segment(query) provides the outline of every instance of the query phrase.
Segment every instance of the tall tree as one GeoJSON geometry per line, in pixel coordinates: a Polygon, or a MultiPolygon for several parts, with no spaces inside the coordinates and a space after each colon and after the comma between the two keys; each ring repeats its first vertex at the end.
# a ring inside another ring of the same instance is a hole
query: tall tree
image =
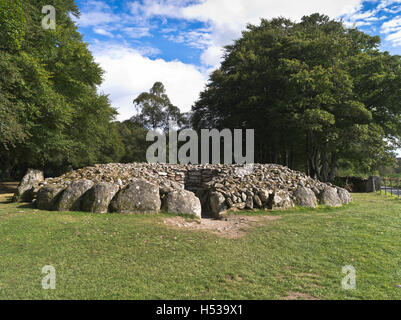
{"type": "Polygon", "coordinates": [[[173,105],[166,93],[164,86],[161,82],[155,82],[149,92],[143,92],[133,102],[138,114],[131,119],[132,121],[137,123],[149,130],[161,129],[164,131],[168,131],[170,121],[176,122],[181,127],[185,122],[185,116],[181,114],[179,108],[173,105]]]}
{"type": "Polygon", "coordinates": [[[44,0],[0,0],[0,26],[6,30],[0,37],[0,125],[5,123],[14,130],[9,131],[3,124],[0,128],[0,151],[3,173],[18,168],[22,170],[27,167],[54,168],[70,165],[77,167],[103,161],[116,161],[123,154],[121,138],[113,121],[117,112],[110,105],[107,96],[98,93],[97,89],[102,81],[103,72],[92,56],[70,16],[80,16],[74,0],[54,0],[51,4],[56,8],[56,30],[43,30],[42,25],[42,8],[49,3],[44,0]]]}
{"type": "Polygon", "coordinates": [[[274,162],[305,170],[311,175],[325,181],[334,178],[339,163],[349,162],[363,170],[371,170],[391,158],[392,152],[386,141],[391,140],[396,148],[400,136],[401,94],[398,86],[401,79],[401,59],[379,51],[380,38],[370,36],[355,29],[346,29],[341,22],[331,20],[325,15],[314,14],[305,17],[298,23],[282,18],[268,20],[262,19],[260,26],[248,25],[241,38],[228,46],[221,67],[212,74],[208,85],[193,108],[193,125],[197,128],[208,127],[225,128],[255,128],[255,160],[262,162],[274,162]]]}
{"type": "Polygon", "coordinates": [[[119,134],[121,137],[124,147],[124,153],[121,158],[121,162],[125,163],[138,162],[146,162],[146,153],[147,147],[152,143],[146,141],[147,130],[140,125],[130,120],[127,120],[122,122],[118,122],[117,125],[119,134]]]}

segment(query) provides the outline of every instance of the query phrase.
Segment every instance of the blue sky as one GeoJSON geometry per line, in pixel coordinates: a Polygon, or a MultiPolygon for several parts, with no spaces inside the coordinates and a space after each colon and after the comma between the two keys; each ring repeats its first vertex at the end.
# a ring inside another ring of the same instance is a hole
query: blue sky
{"type": "Polygon", "coordinates": [[[100,90],[109,95],[113,106],[119,110],[119,120],[127,119],[134,114],[132,101],[140,92],[148,90],[155,81],[162,81],[173,103],[185,111],[189,111],[207,81],[209,73],[219,66],[223,47],[240,36],[247,23],[257,24],[261,18],[270,18],[282,16],[297,20],[306,15],[317,12],[326,14],[332,18],[342,19],[348,27],[354,26],[372,35],[380,35],[382,39],[382,50],[386,50],[393,54],[401,54],[401,0],[278,0],[107,0],[76,0],[81,16],[77,23],[96,60],[105,71],[105,80],[100,90]]]}

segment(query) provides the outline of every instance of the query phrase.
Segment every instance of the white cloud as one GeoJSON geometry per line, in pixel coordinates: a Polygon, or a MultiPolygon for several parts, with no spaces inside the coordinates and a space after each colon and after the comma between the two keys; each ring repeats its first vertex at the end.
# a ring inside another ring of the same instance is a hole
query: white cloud
{"type": "Polygon", "coordinates": [[[120,20],[119,16],[114,14],[105,12],[97,11],[92,11],[90,12],[85,12],[81,14],[79,19],[76,20],[78,25],[81,27],[96,26],[100,24],[116,23],[120,20]]]}
{"type": "Polygon", "coordinates": [[[167,93],[173,104],[179,107],[183,111],[189,111],[194,101],[198,99],[199,93],[203,90],[207,79],[207,75],[193,65],[185,64],[179,61],[166,61],[162,59],[151,59],[142,55],[139,51],[131,48],[119,46],[105,46],[96,46],[91,48],[96,60],[105,71],[105,80],[100,89],[103,92],[110,95],[112,106],[118,108],[119,115],[118,119],[121,120],[127,119],[134,115],[134,109],[132,101],[142,92],[149,90],[156,81],[161,81],[165,86],[167,93]]]}
{"type": "Polygon", "coordinates": [[[386,37],[386,40],[392,42],[393,44],[394,45],[399,46],[397,45],[401,45],[401,29],[391,34],[386,37]]]}
{"type": "Polygon", "coordinates": [[[386,34],[389,33],[397,31],[401,28],[401,18],[395,18],[382,24],[382,26],[381,31],[386,34]]]}
{"type": "MultiPolygon", "coordinates": [[[[235,39],[241,37],[241,31],[245,29],[247,23],[258,24],[261,18],[271,18],[281,16],[295,20],[299,20],[303,16],[318,12],[334,18],[346,13],[353,12],[360,8],[361,0],[308,0],[304,1],[296,0],[245,0],[205,0],[194,3],[194,1],[164,0],[145,0],[141,6],[137,1],[132,3],[131,10],[133,14],[140,14],[149,18],[155,16],[175,18],[189,20],[201,21],[207,23],[210,27],[210,35],[202,45],[207,45],[201,58],[202,62],[210,66],[215,66],[221,58],[222,47],[230,43],[235,39]]],[[[186,41],[185,34],[175,40],[188,42],[192,46],[191,41],[186,41]]],[[[199,40],[205,39],[198,35],[199,40]]]]}
{"type": "Polygon", "coordinates": [[[133,38],[139,38],[151,36],[149,27],[124,27],[122,30],[128,37],[133,38]]]}
{"type": "MultiPolygon", "coordinates": [[[[98,4],[95,11],[89,11],[83,15],[79,21],[80,26],[97,26],[107,32],[111,30],[103,28],[105,24],[122,25],[121,30],[122,35],[130,34],[134,39],[150,35],[148,27],[151,18],[156,16],[163,20],[162,26],[167,22],[167,18],[174,18],[185,21],[200,21],[206,23],[206,28],[195,29],[191,30],[172,28],[168,25],[161,29],[167,39],[201,49],[202,53],[200,59],[204,68],[200,69],[195,66],[177,61],[166,61],[162,59],[151,59],[147,57],[161,53],[157,48],[144,46],[133,49],[126,44],[115,46],[107,46],[100,44],[92,49],[96,60],[106,72],[104,82],[101,88],[103,92],[110,95],[113,106],[118,108],[120,120],[128,118],[134,114],[132,101],[139,93],[149,90],[155,81],[162,81],[165,85],[167,92],[173,103],[183,111],[189,111],[192,104],[197,100],[207,81],[207,72],[219,66],[223,52],[223,47],[241,36],[241,31],[245,29],[247,23],[258,24],[262,17],[268,19],[279,16],[299,20],[303,16],[318,12],[335,18],[347,13],[358,14],[362,0],[279,0],[203,0],[196,2],[192,0],[144,0],[143,3],[134,0],[129,5],[131,15],[125,14],[119,16],[113,14],[109,7],[98,4]]],[[[373,18],[372,13],[365,13],[361,18],[373,18]]]]}
{"type": "Polygon", "coordinates": [[[210,66],[214,69],[218,67],[221,61],[221,58],[223,54],[223,48],[219,46],[213,46],[213,45],[209,47],[201,54],[201,62],[203,65],[210,66]]]}
{"type": "Polygon", "coordinates": [[[113,34],[112,33],[108,31],[103,28],[99,27],[96,27],[92,30],[96,33],[100,35],[111,37],[113,37],[113,34]]]}
{"type": "Polygon", "coordinates": [[[394,4],[398,4],[401,3],[401,0],[381,0],[379,5],[376,7],[379,9],[385,9],[394,4]]]}

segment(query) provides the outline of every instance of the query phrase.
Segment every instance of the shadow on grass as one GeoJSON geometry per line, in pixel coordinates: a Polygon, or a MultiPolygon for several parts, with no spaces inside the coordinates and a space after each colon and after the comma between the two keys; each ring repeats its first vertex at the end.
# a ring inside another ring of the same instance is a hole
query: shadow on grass
{"type": "Polygon", "coordinates": [[[12,202],[12,196],[1,196],[0,199],[0,204],[11,204],[12,202]]]}
{"type": "Polygon", "coordinates": [[[18,204],[17,208],[25,209],[27,208],[31,209],[35,209],[35,205],[31,203],[23,203],[19,205],[18,204]]]}
{"type": "Polygon", "coordinates": [[[313,208],[301,207],[297,206],[293,208],[284,210],[260,210],[262,209],[254,210],[248,210],[234,211],[228,212],[228,215],[238,215],[253,216],[276,215],[282,215],[291,214],[298,213],[296,214],[303,213],[312,214],[317,213],[340,212],[348,209],[357,205],[355,203],[351,203],[338,207],[332,207],[323,205],[319,205],[317,208],[313,208]]]}

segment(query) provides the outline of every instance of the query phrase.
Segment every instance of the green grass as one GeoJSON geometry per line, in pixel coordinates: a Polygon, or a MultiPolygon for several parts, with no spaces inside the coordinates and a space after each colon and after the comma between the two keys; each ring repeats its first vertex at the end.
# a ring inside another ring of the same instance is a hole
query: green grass
{"type": "Polygon", "coordinates": [[[39,211],[20,204],[6,204],[3,198],[0,204],[0,299],[276,299],[280,299],[292,292],[300,293],[320,299],[399,299],[401,295],[401,271],[401,200],[375,194],[354,194],[355,203],[342,208],[296,209],[284,212],[266,213],[281,216],[280,220],[271,221],[238,239],[225,239],[204,231],[180,230],[164,226],[163,220],[167,215],[152,216],[108,214],[66,213],[39,211]],[[55,266],[57,274],[57,290],[44,290],[41,286],[43,275],[40,270],[46,265],[55,266]],[[342,269],[346,265],[353,265],[356,270],[356,290],[345,290],[341,289],[342,269]]]}

